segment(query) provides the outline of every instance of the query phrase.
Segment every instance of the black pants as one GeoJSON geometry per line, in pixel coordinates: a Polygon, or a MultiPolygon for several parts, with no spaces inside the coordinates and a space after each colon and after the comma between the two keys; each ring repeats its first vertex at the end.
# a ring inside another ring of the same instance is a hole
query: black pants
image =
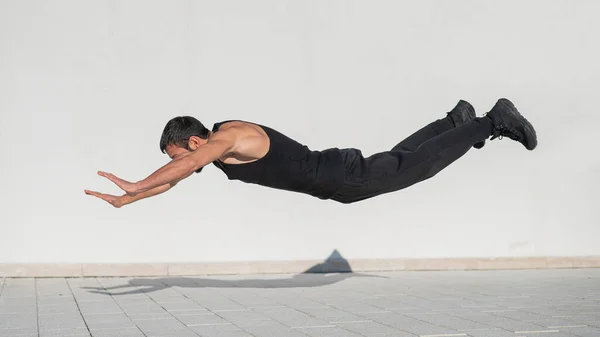
{"type": "Polygon", "coordinates": [[[492,121],[487,117],[477,118],[456,128],[450,118],[446,117],[431,123],[413,134],[388,151],[377,153],[365,158],[360,150],[355,148],[341,149],[345,167],[345,180],[343,185],[331,199],[343,203],[352,203],[386,193],[400,190],[432,177],[469,151],[475,143],[485,140],[492,134],[492,121]]]}

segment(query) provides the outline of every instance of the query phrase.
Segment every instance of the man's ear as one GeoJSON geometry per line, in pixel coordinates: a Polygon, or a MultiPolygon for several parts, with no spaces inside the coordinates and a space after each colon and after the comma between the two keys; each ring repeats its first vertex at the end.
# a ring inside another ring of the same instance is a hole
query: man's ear
{"type": "Polygon", "coordinates": [[[196,149],[204,143],[207,141],[197,136],[191,136],[188,140],[188,148],[192,151],[196,150],[196,149]]]}

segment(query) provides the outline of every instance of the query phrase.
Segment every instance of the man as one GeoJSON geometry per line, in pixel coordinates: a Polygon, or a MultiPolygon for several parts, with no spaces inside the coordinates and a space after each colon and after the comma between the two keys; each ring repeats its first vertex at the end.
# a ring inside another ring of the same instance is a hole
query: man
{"type": "Polygon", "coordinates": [[[121,196],[109,195],[87,190],[86,194],[98,197],[117,207],[165,192],[184,179],[211,163],[224,172],[230,179],[298,193],[348,204],[402,189],[432,177],[466,153],[471,147],[482,148],[486,140],[506,137],[521,143],[528,151],[537,147],[537,137],[534,128],[508,99],[501,98],[484,117],[477,117],[471,104],[462,100],[443,118],[429,124],[388,150],[364,157],[359,149],[349,148],[342,149],[331,148],[320,151],[311,150],[306,146],[267,126],[243,121],[228,121],[216,123],[210,131],[199,121],[192,117],[175,117],[166,124],[160,142],[161,151],[168,154],[172,160],[145,179],[134,183],[126,181],[112,174],[100,171],[98,174],[109,179],[127,193],[121,196]]]}

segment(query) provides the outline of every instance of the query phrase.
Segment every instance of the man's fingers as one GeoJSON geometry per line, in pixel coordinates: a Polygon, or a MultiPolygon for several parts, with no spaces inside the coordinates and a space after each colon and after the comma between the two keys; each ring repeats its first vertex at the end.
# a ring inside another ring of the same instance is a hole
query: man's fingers
{"type": "Polygon", "coordinates": [[[116,177],[113,174],[101,171],[100,172],[99,170],[98,175],[102,176],[111,180],[112,180],[116,177]]]}
{"type": "Polygon", "coordinates": [[[113,198],[112,196],[94,191],[86,190],[85,191],[86,194],[94,196],[104,200],[110,203],[113,198]]]}
{"type": "Polygon", "coordinates": [[[84,191],[86,194],[98,197],[100,196],[100,193],[94,191],[88,190],[84,190],[84,191]]]}
{"type": "Polygon", "coordinates": [[[90,195],[103,199],[105,199],[105,195],[101,193],[93,191],[85,190],[85,193],[89,195],[90,195]]]}
{"type": "Polygon", "coordinates": [[[98,174],[108,179],[114,183],[120,186],[120,184],[124,181],[113,174],[105,172],[99,171],[98,174]]]}

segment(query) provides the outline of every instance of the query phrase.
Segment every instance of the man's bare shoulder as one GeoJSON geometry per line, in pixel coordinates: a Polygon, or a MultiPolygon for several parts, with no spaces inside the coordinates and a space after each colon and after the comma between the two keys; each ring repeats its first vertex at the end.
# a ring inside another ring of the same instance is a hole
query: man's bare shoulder
{"type": "Polygon", "coordinates": [[[226,133],[230,137],[239,137],[244,138],[250,136],[265,136],[266,134],[264,130],[258,125],[250,122],[238,121],[231,121],[223,124],[219,127],[218,131],[214,133],[214,136],[218,136],[220,132],[223,137],[226,133]]]}
{"type": "Polygon", "coordinates": [[[233,120],[235,121],[229,121],[224,123],[220,126],[218,131],[226,130],[229,129],[233,128],[239,130],[247,129],[249,130],[262,129],[257,124],[249,122],[243,121],[239,121],[233,120]]]}
{"type": "Polygon", "coordinates": [[[265,131],[259,125],[248,122],[238,121],[231,121],[221,125],[218,130],[209,137],[209,144],[211,141],[226,142],[232,144],[229,152],[222,157],[223,160],[228,159],[227,163],[237,163],[257,159],[264,155],[268,151],[269,145],[269,138],[265,131]]]}

